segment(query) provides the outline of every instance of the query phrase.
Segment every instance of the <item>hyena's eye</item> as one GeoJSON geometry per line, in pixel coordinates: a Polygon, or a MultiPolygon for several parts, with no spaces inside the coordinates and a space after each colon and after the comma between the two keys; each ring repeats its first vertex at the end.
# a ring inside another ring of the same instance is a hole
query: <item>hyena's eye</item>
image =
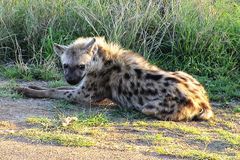
{"type": "Polygon", "coordinates": [[[63,67],[65,69],[66,69],[70,66],[68,64],[64,64],[63,67]]]}
{"type": "Polygon", "coordinates": [[[78,65],[78,68],[82,70],[84,70],[85,69],[85,65],[81,64],[82,65],[78,65]]]}

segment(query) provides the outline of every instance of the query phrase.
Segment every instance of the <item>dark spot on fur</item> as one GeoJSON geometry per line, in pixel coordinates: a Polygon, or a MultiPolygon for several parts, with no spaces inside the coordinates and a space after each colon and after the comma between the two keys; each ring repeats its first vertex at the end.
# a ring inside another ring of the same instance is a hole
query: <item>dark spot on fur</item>
{"type": "Polygon", "coordinates": [[[80,96],[81,92],[80,91],[77,92],[80,96]]]}
{"type": "Polygon", "coordinates": [[[163,104],[162,106],[167,107],[169,106],[168,103],[169,105],[168,100],[164,99],[163,104]]]}
{"type": "Polygon", "coordinates": [[[151,79],[156,81],[161,79],[163,76],[164,75],[157,74],[159,75],[149,74],[150,73],[146,74],[145,78],[147,79],[151,79]]]}
{"type": "Polygon", "coordinates": [[[193,106],[194,105],[192,100],[188,99],[186,102],[186,105],[193,106]]]}
{"type": "Polygon", "coordinates": [[[145,108],[147,109],[151,109],[156,108],[152,105],[146,105],[145,108]]]}
{"type": "Polygon", "coordinates": [[[167,82],[165,82],[163,83],[165,87],[168,87],[170,84],[167,82]]]}
{"type": "Polygon", "coordinates": [[[179,98],[177,97],[173,97],[173,99],[174,101],[179,102],[179,98]]]}
{"type": "Polygon", "coordinates": [[[72,94],[70,92],[67,96],[67,98],[73,97],[72,96],[72,94]]]}
{"type": "Polygon", "coordinates": [[[124,89],[122,93],[125,95],[127,94],[127,91],[125,90],[124,89]]]}
{"type": "Polygon", "coordinates": [[[110,65],[114,62],[112,60],[108,60],[103,64],[106,66],[110,65]]]}
{"type": "Polygon", "coordinates": [[[132,97],[133,93],[132,95],[132,92],[128,92],[128,96],[131,97],[132,97]]]}
{"type": "Polygon", "coordinates": [[[159,112],[162,114],[171,114],[175,111],[173,109],[168,111],[167,110],[163,110],[159,112]]]}
{"type": "Polygon", "coordinates": [[[111,67],[111,70],[116,71],[119,73],[120,71],[121,73],[121,67],[118,65],[113,65],[115,66],[111,67]]]}
{"type": "Polygon", "coordinates": [[[146,86],[149,87],[154,86],[153,83],[147,83],[146,86]]]}
{"type": "Polygon", "coordinates": [[[135,73],[136,72],[138,80],[139,79],[140,79],[142,75],[142,70],[138,69],[134,69],[135,73]]]}
{"type": "Polygon", "coordinates": [[[193,83],[197,86],[203,86],[199,83],[193,83]]]}
{"type": "Polygon", "coordinates": [[[184,97],[182,97],[179,101],[180,104],[186,104],[187,103],[187,99],[184,97]]]}
{"type": "Polygon", "coordinates": [[[130,79],[130,75],[127,73],[125,73],[124,76],[125,79],[128,80],[130,79]]]}
{"type": "Polygon", "coordinates": [[[186,83],[181,83],[187,88],[189,88],[189,85],[186,83]]]}
{"type": "Polygon", "coordinates": [[[105,85],[105,88],[107,91],[111,91],[111,89],[110,85],[105,85]]]}
{"type": "Polygon", "coordinates": [[[144,94],[145,92],[146,91],[142,88],[141,87],[140,94],[144,94]]]}
{"type": "Polygon", "coordinates": [[[161,102],[158,103],[159,106],[163,106],[163,103],[161,102]]]}
{"type": "Polygon", "coordinates": [[[110,78],[110,77],[107,73],[106,75],[102,77],[101,82],[102,80],[102,84],[100,85],[104,86],[105,84],[105,83],[109,82],[110,78]]]}
{"type": "Polygon", "coordinates": [[[191,90],[189,91],[192,92],[194,94],[195,94],[199,91],[196,89],[191,90]]]}
{"type": "Polygon", "coordinates": [[[146,94],[149,95],[156,95],[158,93],[157,89],[153,90],[152,89],[148,89],[147,91],[146,89],[146,94]]]}
{"type": "Polygon", "coordinates": [[[204,108],[206,108],[204,109],[208,108],[208,105],[206,103],[202,102],[199,104],[199,105],[204,108]]]}
{"type": "Polygon", "coordinates": [[[119,80],[118,90],[118,94],[121,94],[122,92],[122,79],[119,80]]]}
{"type": "Polygon", "coordinates": [[[201,98],[197,95],[195,95],[196,100],[197,99],[199,99],[201,98]]]}
{"type": "Polygon", "coordinates": [[[138,95],[138,89],[135,89],[134,91],[134,95],[138,95]]]}
{"type": "Polygon", "coordinates": [[[85,89],[85,86],[82,86],[81,89],[85,89]]]}
{"type": "Polygon", "coordinates": [[[161,89],[162,93],[166,93],[166,89],[162,89],[162,91],[161,89]]]}
{"type": "Polygon", "coordinates": [[[140,105],[143,105],[143,101],[142,97],[139,97],[138,100],[140,105]]]}
{"type": "Polygon", "coordinates": [[[165,79],[166,81],[170,81],[176,83],[178,83],[181,82],[177,79],[173,77],[166,77],[165,79]]]}
{"type": "Polygon", "coordinates": [[[188,81],[187,78],[181,76],[177,76],[184,81],[188,81]]]}
{"type": "Polygon", "coordinates": [[[65,94],[64,95],[68,94],[70,92],[67,91],[63,93],[65,94]]]}
{"type": "Polygon", "coordinates": [[[140,87],[140,83],[138,81],[137,83],[137,87],[140,87]]]}
{"type": "Polygon", "coordinates": [[[135,86],[136,85],[132,82],[130,82],[130,87],[133,89],[135,86]]]}
{"type": "Polygon", "coordinates": [[[96,77],[96,73],[95,72],[91,72],[87,75],[95,78],[96,77]]]}
{"type": "Polygon", "coordinates": [[[119,79],[119,84],[122,85],[122,79],[119,79]]]}
{"type": "Polygon", "coordinates": [[[86,94],[85,97],[86,98],[90,96],[89,94],[86,94]]]}

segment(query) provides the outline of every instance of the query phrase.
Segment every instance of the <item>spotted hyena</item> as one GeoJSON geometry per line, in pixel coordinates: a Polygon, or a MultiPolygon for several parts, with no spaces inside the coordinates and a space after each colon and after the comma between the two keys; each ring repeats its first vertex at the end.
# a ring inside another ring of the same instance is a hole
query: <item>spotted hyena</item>
{"type": "Polygon", "coordinates": [[[187,73],[179,71],[173,72],[169,72],[161,69],[156,66],[151,64],[138,54],[122,48],[116,44],[112,43],[108,43],[101,37],[90,37],[88,38],[79,38],[71,44],[67,46],[63,45],[54,44],[54,52],[60,57],[64,72],[65,79],[69,84],[74,85],[79,84],[77,88],[43,89],[39,87],[21,87],[16,90],[29,97],[44,98],[65,99],[70,101],[81,102],[97,101],[106,98],[111,100],[122,107],[135,109],[146,115],[155,117],[161,120],[171,120],[175,121],[199,119],[200,120],[207,120],[214,116],[209,101],[208,97],[204,88],[199,82],[187,73]]]}

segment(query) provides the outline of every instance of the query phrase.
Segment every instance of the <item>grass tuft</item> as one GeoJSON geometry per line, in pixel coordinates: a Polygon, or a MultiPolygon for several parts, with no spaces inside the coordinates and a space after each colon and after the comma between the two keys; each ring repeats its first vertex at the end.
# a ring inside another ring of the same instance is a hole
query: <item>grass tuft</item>
{"type": "Polygon", "coordinates": [[[239,147],[240,147],[240,136],[239,134],[235,134],[225,130],[221,129],[216,129],[215,132],[219,134],[221,138],[225,140],[230,143],[230,144],[235,145],[239,147]]]}
{"type": "Polygon", "coordinates": [[[90,140],[89,140],[85,137],[75,134],[66,134],[59,131],[51,132],[44,131],[37,129],[27,129],[17,132],[13,133],[13,136],[21,136],[36,140],[40,140],[44,142],[54,142],[61,145],[66,146],[76,146],[83,147],[81,146],[88,147],[95,145],[93,144],[95,143],[90,140]]]}
{"type": "Polygon", "coordinates": [[[197,150],[193,149],[189,149],[179,150],[174,147],[157,147],[155,151],[161,155],[166,155],[175,157],[188,158],[199,160],[220,160],[224,158],[228,158],[227,156],[213,153],[197,150]]]}
{"type": "Polygon", "coordinates": [[[42,117],[28,117],[26,120],[27,123],[32,124],[39,124],[43,126],[48,126],[52,125],[52,120],[48,119],[50,118],[42,117]]]}
{"type": "Polygon", "coordinates": [[[240,106],[239,105],[234,107],[234,112],[236,113],[240,113],[240,106]]]}

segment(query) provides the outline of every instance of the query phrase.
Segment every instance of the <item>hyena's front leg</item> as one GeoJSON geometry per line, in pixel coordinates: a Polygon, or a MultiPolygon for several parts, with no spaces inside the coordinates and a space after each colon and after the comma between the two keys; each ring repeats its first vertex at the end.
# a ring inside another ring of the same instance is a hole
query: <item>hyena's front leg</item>
{"type": "MultiPolygon", "coordinates": [[[[50,88],[41,87],[33,85],[31,85],[27,87],[33,89],[38,90],[47,90],[50,88]]],[[[77,88],[75,87],[71,87],[67,86],[65,87],[60,87],[54,88],[52,89],[63,90],[73,90],[77,88]]]]}
{"type": "Polygon", "coordinates": [[[47,89],[31,87],[18,87],[20,88],[16,88],[16,91],[28,97],[35,98],[46,98],[59,99],[63,99],[74,102],[84,102],[95,101],[94,97],[92,92],[88,92],[87,90],[78,88],[72,88],[74,89],[69,88],[65,88],[47,89]]]}

